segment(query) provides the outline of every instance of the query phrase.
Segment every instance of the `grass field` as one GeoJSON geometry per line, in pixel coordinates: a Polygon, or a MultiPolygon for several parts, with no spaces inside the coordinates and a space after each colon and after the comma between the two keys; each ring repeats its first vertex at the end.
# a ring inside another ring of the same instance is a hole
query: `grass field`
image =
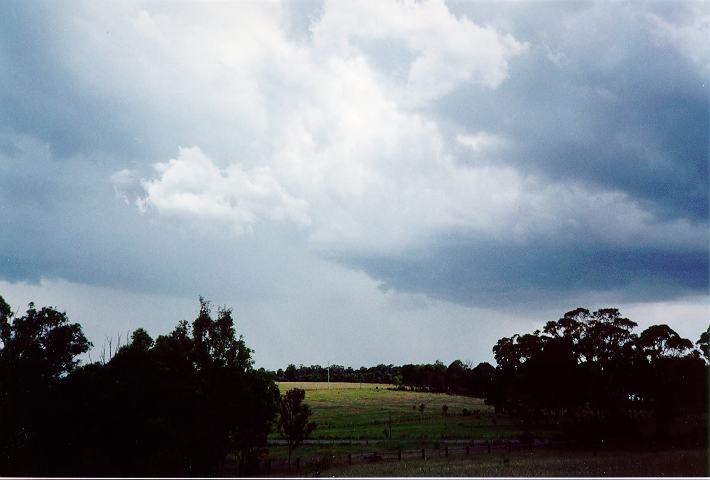
{"type": "MultiPolygon", "coordinates": [[[[324,442],[317,445],[301,445],[293,455],[311,468],[301,473],[313,474],[312,466],[325,459],[336,459],[335,465],[327,460],[320,474],[324,476],[656,476],[666,475],[689,476],[708,475],[708,451],[700,449],[644,451],[634,450],[619,452],[604,451],[554,450],[547,447],[473,454],[469,457],[458,455],[442,458],[445,442],[457,439],[500,440],[518,437],[524,430],[516,419],[498,415],[480,399],[454,395],[388,390],[390,385],[312,382],[281,382],[279,386],[282,393],[292,388],[303,388],[306,392],[305,402],[312,407],[312,419],[319,425],[310,438],[324,442]],[[397,449],[409,450],[422,448],[431,449],[431,456],[424,460],[413,458],[347,466],[347,456],[376,451],[395,460],[397,449]],[[464,407],[470,411],[478,411],[478,415],[462,416],[464,407]],[[442,405],[448,405],[447,417],[443,415],[442,405]],[[392,439],[386,437],[391,422],[392,439]],[[351,444],[341,444],[337,441],[350,440],[351,444]],[[424,412],[418,411],[421,404],[425,405],[424,412]]],[[[283,446],[270,446],[269,457],[277,461],[287,458],[287,449],[283,446]]],[[[559,433],[551,427],[537,429],[533,434],[542,438],[553,438],[559,433]]]]}
{"type": "Polygon", "coordinates": [[[322,472],[322,476],[343,476],[356,477],[379,476],[478,476],[515,477],[587,476],[708,476],[708,451],[700,449],[688,450],[632,451],[609,452],[574,451],[566,450],[544,450],[515,452],[510,454],[479,455],[471,458],[415,460],[335,467],[322,472]]]}
{"type": "Polygon", "coordinates": [[[388,390],[389,385],[313,382],[282,382],[278,384],[282,393],[292,388],[302,388],[306,390],[305,402],[312,407],[314,421],[319,425],[310,438],[317,439],[386,439],[385,432],[391,424],[392,440],[406,440],[429,441],[462,438],[493,439],[514,437],[522,433],[519,423],[508,418],[494,415],[492,408],[484,404],[482,400],[464,396],[430,393],[388,390]],[[470,411],[478,411],[478,415],[462,416],[464,407],[470,411]],[[445,417],[442,409],[445,404],[449,407],[445,417]],[[425,405],[423,413],[418,409],[421,404],[425,405]]]}

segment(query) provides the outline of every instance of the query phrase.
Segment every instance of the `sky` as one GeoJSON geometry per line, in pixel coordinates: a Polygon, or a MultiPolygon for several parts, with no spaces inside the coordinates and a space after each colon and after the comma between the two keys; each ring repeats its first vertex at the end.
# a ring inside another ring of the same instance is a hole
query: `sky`
{"type": "Polygon", "coordinates": [[[29,302],[57,307],[83,326],[97,356],[103,344],[141,326],[154,336],[170,332],[179,320],[196,318],[199,295],[234,310],[237,330],[253,350],[256,366],[274,369],[293,363],[363,366],[444,360],[492,361],[491,348],[500,337],[531,331],[577,307],[616,307],[642,327],[663,322],[695,342],[710,320],[709,272],[710,2],[357,1],[231,2],[189,1],[64,2],[66,1],[0,2],[0,294],[20,314],[29,302]]]}

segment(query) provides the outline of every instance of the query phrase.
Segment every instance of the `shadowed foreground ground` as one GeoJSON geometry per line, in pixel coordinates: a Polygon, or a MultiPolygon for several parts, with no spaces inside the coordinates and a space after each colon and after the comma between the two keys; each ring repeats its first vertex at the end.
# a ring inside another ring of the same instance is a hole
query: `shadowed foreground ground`
{"type": "Polygon", "coordinates": [[[461,459],[437,459],[390,462],[334,468],[319,472],[323,476],[525,476],[708,476],[708,452],[703,449],[689,450],[635,451],[601,452],[559,450],[521,452],[461,459]]]}

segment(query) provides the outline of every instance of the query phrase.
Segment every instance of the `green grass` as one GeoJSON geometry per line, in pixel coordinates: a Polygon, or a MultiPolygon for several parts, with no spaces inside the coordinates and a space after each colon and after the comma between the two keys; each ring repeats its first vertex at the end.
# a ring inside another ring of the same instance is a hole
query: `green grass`
{"type": "MultiPolygon", "coordinates": [[[[651,476],[670,475],[685,476],[708,475],[708,451],[701,449],[602,451],[598,452],[564,449],[536,448],[532,450],[515,449],[511,452],[495,451],[489,454],[479,448],[468,457],[460,454],[441,459],[445,439],[498,439],[515,438],[524,432],[520,422],[513,418],[497,415],[479,399],[454,395],[389,390],[387,385],[313,382],[290,383],[279,383],[282,393],[294,387],[306,389],[305,402],[311,406],[318,427],[310,438],[324,440],[367,440],[369,443],[302,445],[294,453],[294,458],[300,458],[304,467],[302,474],[312,474],[319,468],[322,476],[607,476],[651,476]],[[427,460],[406,457],[401,461],[385,461],[372,464],[357,463],[347,466],[347,455],[377,451],[396,459],[396,449],[415,450],[427,448],[427,460]],[[393,439],[385,439],[385,431],[391,419],[393,439]],[[461,416],[463,408],[481,413],[476,416],[461,416]],[[448,405],[448,416],[444,417],[441,406],[448,405]],[[422,414],[418,408],[423,402],[426,406],[422,414]],[[334,457],[336,463],[327,468],[330,463],[334,457]],[[314,467],[317,463],[323,463],[323,467],[314,467]]],[[[275,461],[287,459],[287,447],[270,446],[268,456],[275,461]]],[[[533,434],[542,438],[552,438],[560,433],[554,428],[537,427],[533,434]]]]}
{"type": "Polygon", "coordinates": [[[700,449],[684,450],[600,452],[540,449],[542,450],[514,452],[510,454],[495,453],[490,455],[484,454],[461,458],[441,458],[385,462],[335,467],[321,472],[322,476],[346,476],[353,477],[386,476],[520,476],[528,477],[548,476],[708,476],[708,451],[700,449]]]}
{"type": "MultiPolygon", "coordinates": [[[[305,403],[311,406],[313,413],[312,419],[319,425],[310,438],[317,439],[384,439],[391,418],[392,440],[407,441],[433,441],[441,439],[471,438],[484,439],[512,438],[521,434],[522,430],[517,420],[495,415],[492,409],[480,399],[456,395],[388,390],[388,385],[312,382],[280,382],[281,393],[296,387],[306,389],[305,403]],[[464,408],[470,411],[478,410],[480,414],[476,416],[461,416],[464,408]],[[448,416],[443,416],[442,405],[448,405],[448,416]],[[426,405],[423,412],[418,411],[420,403],[426,405]]],[[[550,432],[539,432],[543,435],[550,432]]]]}

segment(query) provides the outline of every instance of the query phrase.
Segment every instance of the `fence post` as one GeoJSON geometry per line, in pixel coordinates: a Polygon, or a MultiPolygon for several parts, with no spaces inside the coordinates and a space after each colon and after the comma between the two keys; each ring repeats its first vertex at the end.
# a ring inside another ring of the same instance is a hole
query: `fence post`
{"type": "Polygon", "coordinates": [[[300,458],[297,458],[295,464],[296,462],[296,470],[299,471],[300,471],[300,458]]]}
{"type": "Polygon", "coordinates": [[[373,453],[373,462],[376,463],[377,461],[377,453],[375,450],[373,453]]]}
{"type": "Polygon", "coordinates": [[[512,445],[510,440],[508,440],[507,443],[507,448],[509,453],[510,453],[512,449],[512,445]]]}
{"type": "Polygon", "coordinates": [[[351,465],[352,465],[352,458],[351,453],[348,453],[348,464],[351,465]]]}
{"type": "Polygon", "coordinates": [[[487,451],[490,455],[491,451],[491,441],[489,440],[487,440],[487,451]]]}
{"type": "Polygon", "coordinates": [[[423,447],[421,452],[422,456],[422,459],[426,459],[425,453],[425,449],[423,447]]]}
{"type": "Polygon", "coordinates": [[[448,457],[449,455],[449,450],[448,446],[445,446],[445,457],[448,457]]]}
{"type": "Polygon", "coordinates": [[[400,461],[401,463],[402,457],[402,451],[400,446],[398,449],[398,461],[400,461]]]}
{"type": "Polygon", "coordinates": [[[469,455],[470,453],[470,448],[467,444],[466,449],[466,455],[469,455]]]}

